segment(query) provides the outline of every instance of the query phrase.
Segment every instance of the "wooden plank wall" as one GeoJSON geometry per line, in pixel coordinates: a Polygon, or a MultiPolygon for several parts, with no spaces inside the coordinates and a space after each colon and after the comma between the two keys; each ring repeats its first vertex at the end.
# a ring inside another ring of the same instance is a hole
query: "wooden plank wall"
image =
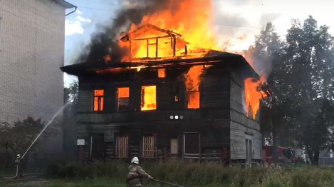
{"type": "Polygon", "coordinates": [[[259,112],[256,120],[253,120],[251,114],[249,118],[246,115],[246,111],[244,97],[244,83],[243,81],[237,72],[231,72],[231,92],[230,96],[231,100],[230,120],[231,118],[230,127],[230,149],[231,159],[246,159],[246,137],[251,137],[252,141],[253,159],[261,159],[262,141],[262,136],[260,132],[259,112]]]}
{"type": "Polygon", "coordinates": [[[229,108],[229,103],[230,103],[229,99],[230,91],[230,79],[228,71],[219,71],[216,69],[212,69],[208,68],[202,77],[201,80],[202,80],[200,86],[200,99],[201,103],[200,106],[202,109],[207,108],[229,108]]]}

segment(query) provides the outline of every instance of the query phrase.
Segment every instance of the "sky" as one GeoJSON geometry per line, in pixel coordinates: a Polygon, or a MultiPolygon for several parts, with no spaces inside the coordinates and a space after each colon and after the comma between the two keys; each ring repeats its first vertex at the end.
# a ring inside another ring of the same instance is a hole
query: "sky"
{"type": "MultiPolygon", "coordinates": [[[[284,36],[291,25],[291,19],[299,19],[301,22],[306,19],[311,15],[318,21],[318,26],[323,25],[327,25],[332,28],[328,31],[334,36],[334,13],[332,10],[334,6],[334,1],[330,0],[249,0],[212,0],[215,17],[214,29],[217,34],[217,40],[224,42],[228,40],[235,44],[233,49],[236,51],[247,49],[254,42],[255,36],[259,34],[262,28],[269,22],[273,23],[279,35],[284,36]],[[238,40],[239,37],[245,37],[243,41],[238,40]]],[[[111,0],[66,0],[79,8],[76,12],[67,16],[65,23],[65,65],[71,64],[84,46],[88,44],[93,33],[98,30],[99,26],[110,23],[120,5],[117,0],[109,1],[111,0]]],[[[64,74],[64,86],[68,87],[73,81],[77,80],[76,77],[64,74]]],[[[197,2],[202,0],[193,0],[197,2]]],[[[71,10],[67,10],[69,13],[71,10]]]]}

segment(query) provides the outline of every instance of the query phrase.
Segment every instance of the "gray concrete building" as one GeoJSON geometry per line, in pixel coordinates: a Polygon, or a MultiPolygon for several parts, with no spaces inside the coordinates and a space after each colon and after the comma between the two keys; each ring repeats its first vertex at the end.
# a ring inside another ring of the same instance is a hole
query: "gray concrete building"
{"type": "MultiPolygon", "coordinates": [[[[42,118],[43,121],[49,121],[58,110],[62,107],[64,102],[63,83],[63,72],[58,68],[64,65],[65,22],[66,9],[75,8],[75,6],[63,0],[0,0],[0,121],[12,122],[18,119],[24,119],[29,115],[36,118],[42,118]]],[[[50,150],[58,150],[54,147],[50,147],[50,150]]],[[[61,149],[61,142],[57,148],[61,149]]]]}

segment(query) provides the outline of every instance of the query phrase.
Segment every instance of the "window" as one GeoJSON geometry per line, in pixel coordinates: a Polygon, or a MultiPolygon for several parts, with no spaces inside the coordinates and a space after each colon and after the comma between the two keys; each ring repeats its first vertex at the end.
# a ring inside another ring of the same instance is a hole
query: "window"
{"type": "Polygon", "coordinates": [[[192,66],[189,70],[187,74],[185,76],[186,80],[185,85],[186,83],[187,96],[188,108],[191,109],[196,109],[200,108],[200,75],[201,75],[203,71],[203,66],[201,65],[197,65],[199,66],[192,66]]]}
{"type": "Polygon", "coordinates": [[[191,109],[196,109],[200,107],[200,94],[198,90],[196,91],[189,91],[187,92],[188,102],[188,108],[191,109]]]}
{"type": "Polygon", "coordinates": [[[179,84],[175,84],[173,87],[172,91],[174,96],[173,100],[175,101],[173,102],[179,102],[180,88],[179,84]]]}
{"type": "Polygon", "coordinates": [[[95,134],[90,136],[90,158],[93,159],[101,160],[104,159],[105,155],[105,149],[104,134],[95,134]]]}
{"type": "Polygon", "coordinates": [[[149,110],[156,110],[156,86],[142,86],[141,97],[142,95],[141,102],[141,109],[142,111],[149,110]]]}
{"type": "Polygon", "coordinates": [[[154,134],[147,134],[143,136],[142,141],[142,157],[145,158],[155,158],[156,149],[155,146],[156,138],[154,134]]]}
{"type": "Polygon", "coordinates": [[[178,139],[171,139],[171,143],[170,147],[171,145],[170,150],[171,154],[175,154],[173,155],[178,154],[178,139]]]}
{"type": "Polygon", "coordinates": [[[184,153],[190,155],[198,155],[200,152],[200,145],[199,133],[194,132],[192,133],[184,133],[184,153]]]}
{"type": "Polygon", "coordinates": [[[116,158],[128,158],[128,136],[116,136],[115,145],[115,154],[116,158]]]}
{"type": "Polygon", "coordinates": [[[94,111],[103,111],[104,109],[104,90],[94,90],[94,111]]]}
{"type": "Polygon", "coordinates": [[[166,74],[165,69],[158,69],[158,77],[161,78],[165,78],[166,74]]]}
{"type": "Polygon", "coordinates": [[[118,104],[117,106],[118,111],[124,111],[129,109],[129,87],[120,87],[122,88],[118,88],[117,91],[118,104]]]}

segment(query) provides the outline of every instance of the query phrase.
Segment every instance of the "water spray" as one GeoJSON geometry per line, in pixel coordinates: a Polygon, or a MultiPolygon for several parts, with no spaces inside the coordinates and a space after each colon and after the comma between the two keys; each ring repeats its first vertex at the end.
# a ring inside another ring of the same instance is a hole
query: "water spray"
{"type": "MultiPolygon", "coordinates": [[[[23,159],[27,153],[34,144],[43,133],[46,129],[53,121],[60,113],[62,111],[72,102],[68,101],[65,105],[60,108],[57,112],[45,126],[42,130],[37,136],[25,152],[22,156],[21,159],[23,159]]],[[[74,95],[73,100],[76,96],[78,95],[74,95]]]]}

